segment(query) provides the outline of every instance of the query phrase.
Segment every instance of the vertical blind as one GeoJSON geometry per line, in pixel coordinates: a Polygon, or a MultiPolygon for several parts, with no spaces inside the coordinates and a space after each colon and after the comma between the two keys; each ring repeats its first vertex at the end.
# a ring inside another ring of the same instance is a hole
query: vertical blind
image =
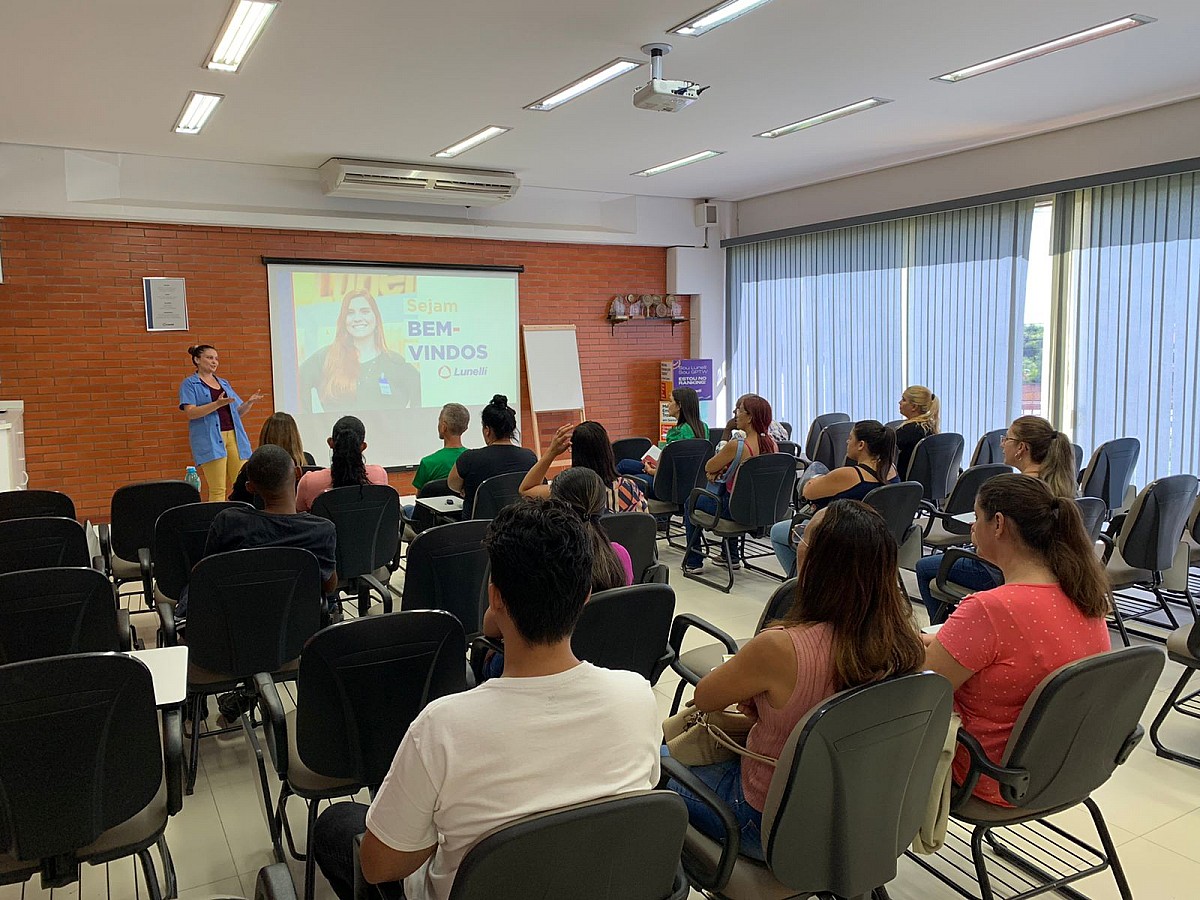
{"type": "Polygon", "coordinates": [[[1033,200],[1026,200],[731,247],[728,256],[729,372],[734,395],[752,391],[770,399],[779,418],[791,421],[802,435],[814,415],[837,410],[855,418],[896,419],[898,395],[908,383],[926,383],[943,401],[943,429],[962,432],[969,445],[986,430],[1005,426],[1019,408],[1021,339],[1033,200]]]}
{"type": "Polygon", "coordinates": [[[1075,440],[1090,449],[1113,437],[1134,436],[1143,442],[1134,484],[1181,472],[1200,473],[1200,172],[1080,190],[1057,198],[1063,225],[1057,231],[1064,274],[1064,319],[1068,324],[1064,357],[1065,405],[1073,415],[1075,440]]]}

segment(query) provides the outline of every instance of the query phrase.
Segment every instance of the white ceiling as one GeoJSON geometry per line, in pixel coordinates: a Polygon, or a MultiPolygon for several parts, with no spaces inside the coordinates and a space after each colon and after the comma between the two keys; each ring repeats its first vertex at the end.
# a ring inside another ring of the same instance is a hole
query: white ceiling
{"type": "Polygon", "coordinates": [[[514,131],[459,157],[453,164],[515,170],[528,186],[735,200],[1084,122],[1200,95],[1200,3],[1195,0],[905,0],[779,0],[699,38],[665,37],[664,30],[705,9],[713,0],[435,0],[285,0],[240,74],[214,73],[200,67],[230,4],[226,0],[4,0],[0,10],[0,142],[313,168],[332,156],[435,162],[429,155],[488,124],[510,125],[514,131]],[[640,44],[665,39],[676,47],[665,61],[665,75],[713,85],[698,103],[674,115],[634,109],[630,93],[649,76],[645,66],[549,114],[522,107],[617,56],[640,58],[640,44]],[[1157,17],[1157,23],[955,85],[931,81],[930,77],[1135,12],[1157,17]],[[896,101],[881,108],[773,141],[752,134],[873,95],[896,101]],[[170,131],[189,89],[224,93],[227,98],[200,136],[178,136],[170,131]],[[708,148],[727,151],[723,157],[645,180],[628,173],[708,148]]]}

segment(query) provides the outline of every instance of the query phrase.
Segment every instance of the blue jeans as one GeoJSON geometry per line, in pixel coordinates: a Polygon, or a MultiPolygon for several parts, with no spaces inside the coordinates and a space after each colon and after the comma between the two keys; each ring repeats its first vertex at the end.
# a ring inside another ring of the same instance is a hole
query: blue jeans
{"type": "Polygon", "coordinates": [[[770,537],[776,557],[786,576],[791,577],[796,563],[797,554],[795,548],[789,544],[789,540],[792,528],[792,521],[788,519],[775,523],[770,530],[770,537]]]}
{"type": "MultiPolygon", "coordinates": [[[[717,505],[711,497],[702,496],[697,499],[696,506],[698,510],[712,514],[718,512],[717,505]]],[[[699,549],[685,553],[685,565],[692,568],[702,565],[704,558],[703,553],[699,549]]],[[[693,536],[698,529],[692,522],[685,509],[684,524],[688,546],[690,547],[693,536]]],[[[719,515],[726,518],[729,514],[728,495],[722,492],[719,515]]],[[[729,546],[729,559],[738,560],[737,545],[735,541],[728,540],[724,542],[729,546]]]]}
{"type": "MultiPolygon", "coordinates": [[[[764,860],[762,845],[762,812],[751,806],[744,796],[741,775],[741,757],[732,760],[707,766],[691,767],[690,772],[712,790],[733,813],[739,827],[740,853],[758,860],[764,860]]],[[[690,824],[703,834],[723,844],[725,839],[725,829],[717,813],[707,804],[674,779],[669,779],[667,786],[683,798],[687,807],[690,824]]],[[[664,745],[661,750],[662,756],[670,755],[664,745]]]]}
{"type": "Polygon", "coordinates": [[[624,459],[616,462],[616,469],[619,474],[629,476],[638,482],[645,496],[649,499],[657,499],[653,492],[653,476],[647,474],[643,463],[639,460],[624,459]]]}
{"type": "MultiPolygon", "coordinates": [[[[981,562],[972,559],[964,558],[955,561],[951,566],[949,575],[952,582],[974,591],[990,590],[1000,584],[992,568],[981,562]]],[[[943,554],[935,554],[920,558],[915,567],[916,578],[923,602],[928,612],[931,624],[940,624],[945,618],[939,614],[942,605],[940,601],[932,596],[932,587],[943,559],[943,554]]]]}

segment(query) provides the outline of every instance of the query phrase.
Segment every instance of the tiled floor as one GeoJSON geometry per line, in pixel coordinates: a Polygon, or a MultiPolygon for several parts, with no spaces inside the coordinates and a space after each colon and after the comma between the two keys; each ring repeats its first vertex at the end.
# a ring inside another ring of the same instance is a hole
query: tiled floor
{"type": "MultiPolygon", "coordinates": [[[[1184,900],[1200,893],[1200,770],[1157,758],[1147,739],[1096,796],[1110,826],[1134,892],[1142,900],[1184,900]]],[[[167,834],[179,878],[181,900],[231,896],[252,897],[257,869],[272,862],[267,830],[256,797],[256,781],[244,740],[239,736],[205,739],[195,793],[185,799],[184,810],[169,823],[167,834]]],[[[678,573],[679,553],[666,548],[663,561],[672,566],[671,580],[677,594],[677,610],[699,614],[736,637],[750,636],[766,599],[779,582],[753,573],[739,572],[732,595],[686,580],[678,573]]],[[[139,882],[135,894],[134,863],[125,860],[106,867],[84,867],[80,884],[53,892],[59,900],[110,896],[116,900],[145,896],[145,886],[139,882]]],[[[901,859],[898,876],[888,889],[895,900],[948,900],[958,896],[909,861],[901,859]]],[[[1166,738],[1200,752],[1200,723],[1175,717],[1164,731],[1166,738]]],[[[1098,899],[1119,897],[1110,874],[1102,873],[1082,883],[1083,892],[1098,899]]],[[[35,882],[0,887],[0,900],[43,900],[45,894],[35,882]]],[[[1143,720],[1147,726],[1181,669],[1169,662],[1143,720]]],[[[1075,833],[1094,843],[1096,838],[1087,815],[1075,810],[1062,817],[1075,833]]],[[[664,717],[677,679],[669,670],[655,688],[664,717]]],[[[290,813],[297,833],[303,835],[303,804],[293,800],[290,813]]],[[[332,892],[318,875],[317,897],[331,900],[332,892]]],[[[290,862],[296,883],[302,884],[302,864],[290,862]]],[[[154,634],[151,620],[146,620],[141,634],[154,634]]],[[[687,646],[705,642],[702,635],[694,634],[687,646]]]]}

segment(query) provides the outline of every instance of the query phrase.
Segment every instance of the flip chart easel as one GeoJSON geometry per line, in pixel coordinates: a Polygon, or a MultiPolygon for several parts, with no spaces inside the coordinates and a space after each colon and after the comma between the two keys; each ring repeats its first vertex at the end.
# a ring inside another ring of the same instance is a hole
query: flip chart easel
{"type": "Polygon", "coordinates": [[[536,452],[541,456],[542,444],[538,418],[539,412],[577,412],[581,420],[586,418],[575,324],[562,325],[528,325],[523,327],[525,369],[530,393],[530,406],[536,452]]]}

